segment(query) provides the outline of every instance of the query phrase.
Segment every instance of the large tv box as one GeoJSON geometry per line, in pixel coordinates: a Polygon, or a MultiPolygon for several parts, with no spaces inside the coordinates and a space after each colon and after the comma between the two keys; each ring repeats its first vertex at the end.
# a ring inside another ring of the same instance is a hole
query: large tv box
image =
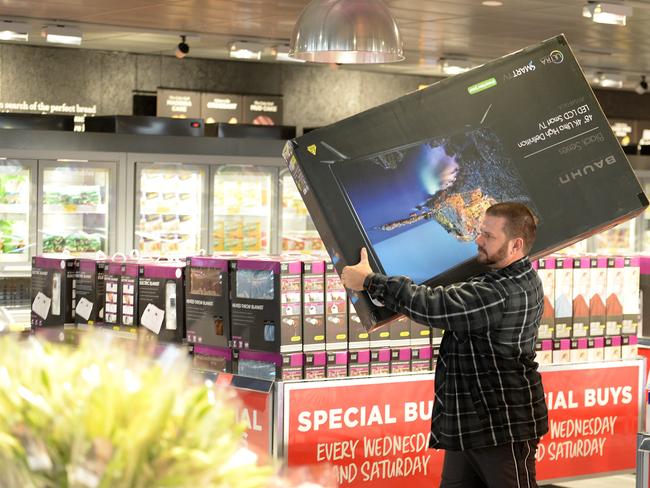
{"type": "MultiPolygon", "coordinates": [[[[539,221],[537,239],[530,257],[540,257],[638,215],[649,203],[564,36],[558,36],[349,118],[286,142],[283,155],[337,271],[359,261],[360,248],[367,247],[372,270],[390,275],[408,275],[418,284],[443,285],[463,280],[484,270],[477,262],[476,238],[484,211],[492,204],[503,201],[517,201],[528,205],[539,221]]],[[[358,314],[368,331],[388,321],[395,313],[373,303],[365,292],[350,295],[358,314]]]]}

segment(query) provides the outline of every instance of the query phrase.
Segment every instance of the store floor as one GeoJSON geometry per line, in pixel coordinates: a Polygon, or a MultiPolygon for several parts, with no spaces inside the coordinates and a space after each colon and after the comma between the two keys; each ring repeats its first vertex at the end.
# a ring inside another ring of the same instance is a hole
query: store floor
{"type": "Polygon", "coordinates": [[[635,488],[636,484],[636,476],[633,474],[620,475],[603,477],[586,479],[578,481],[564,482],[558,484],[548,485],[542,485],[546,488],[610,488],[614,487],[619,488],[635,488]]]}

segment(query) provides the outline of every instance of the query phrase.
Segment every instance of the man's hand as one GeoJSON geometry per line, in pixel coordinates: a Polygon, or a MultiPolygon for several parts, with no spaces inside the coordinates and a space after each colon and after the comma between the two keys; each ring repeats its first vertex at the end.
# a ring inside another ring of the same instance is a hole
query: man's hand
{"type": "Polygon", "coordinates": [[[364,289],[363,285],[367,276],[373,272],[369,264],[366,248],[361,248],[361,259],[359,263],[353,266],[348,266],[344,267],[341,276],[343,284],[345,287],[354,291],[360,291],[364,289]]]}

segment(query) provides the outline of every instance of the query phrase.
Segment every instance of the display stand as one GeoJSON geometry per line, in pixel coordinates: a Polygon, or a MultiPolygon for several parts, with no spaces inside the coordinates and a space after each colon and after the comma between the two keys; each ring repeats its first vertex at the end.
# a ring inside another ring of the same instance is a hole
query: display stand
{"type": "MultiPolygon", "coordinates": [[[[434,373],[309,381],[278,382],[250,397],[240,395],[246,414],[240,418],[256,419],[249,424],[256,433],[270,433],[271,453],[291,466],[328,463],[334,465],[341,487],[394,487],[400,484],[411,487],[438,486],[444,452],[427,448],[430,415],[433,403],[434,373]]],[[[549,413],[550,431],[542,439],[537,452],[537,479],[545,484],[571,479],[635,471],[637,434],[641,430],[645,381],[645,359],[545,366],[541,369],[549,413]]],[[[260,442],[259,448],[264,450],[266,435],[249,436],[249,443],[260,442]]],[[[231,381],[238,389],[247,389],[246,382],[250,380],[231,381]]],[[[240,378],[232,375],[218,375],[217,382],[222,378],[240,378]]]]}

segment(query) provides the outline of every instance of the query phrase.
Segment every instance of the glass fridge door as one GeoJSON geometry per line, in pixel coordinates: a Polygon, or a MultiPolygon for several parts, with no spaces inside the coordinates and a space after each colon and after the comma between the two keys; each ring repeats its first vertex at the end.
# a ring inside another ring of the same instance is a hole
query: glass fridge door
{"type": "Polygon", "coordinates": [[[281,176],[281,189],[282,193],[281,197],[282,213],[281,219],[282,239],[282,251],[319,251],[324,250],[324,246],[309,214],[291,174],[285,169],[281,176]]]}
{"type": "Polygon", "coordinates": [[[36,233],[35,206],[36,202],[35,177],[36,161],[30,160],[0,159],[0,267],[3,273],[13,274],[20,271],[29,272],[31,255],[35,253],[36,239],[36,233]]]}
{"type": "Polygon", "coordinates": [[[113,252],[115,241],[113,225],[116,217],[116,199],[115,195],[116,163],[104,162],[66,162],[40,161],[39,205],[41,218],[39,225],[39,252],[44,253],[60,252],[67,250],[76,255],[101,251],[107,254],[113,252]]]}
{"type": "Polygon", "coordinates": [[[629,220],[610,229],[601,233],[597,234],[593,237],[594,241],[595,252],[607,255],[628,255],[634,253],[636,249],[637,224],[639,216],[637,218],[629,220]]]}
{"type": "Polygon", "coordinates": [[[273,203],[276,194],[273,190],[277,173],[275,169],[234,165],[214,166],[213,173],[212,241],[211,248],[213,252],[227,251],[236,252],[256,252],[267,253],[271,252],[273,203]]]}
{"type": "Polygon", "coordinates": [[[144,256],[184,256],[197,253],[205,246],[204,236],[205,224],[205,199],[206,167],[179,163],[137,163],[136,198],[137,210],[135,222],[135,246],[144,256]]]}

